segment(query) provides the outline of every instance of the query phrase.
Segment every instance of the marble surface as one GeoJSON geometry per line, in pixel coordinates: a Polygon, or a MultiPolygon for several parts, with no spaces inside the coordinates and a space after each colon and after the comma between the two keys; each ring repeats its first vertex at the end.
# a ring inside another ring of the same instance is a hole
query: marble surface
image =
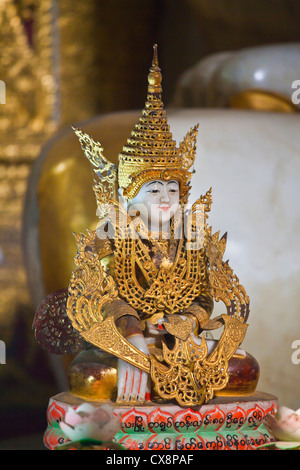
{"type": "MultiPolygon", "coordinates": [[[[295,409],[299,407],[300,364],[293,364],[291,357],[293,352],[292,342],[300,339],[300,323],[299,319],[300,305],[300,206],[300,137],[299,132],[300,116],[277,113],[259,113],[248,111],[194,109],[169,112],[169,121],[175,140],[182,140],[186,130],[199,121],[198,142],[191,196],[192,201],[212,187],[213,202],[209,220],[214,232],[228,232],[228,241],[225,255],[251,298],[250,308],[249,327],[243,346],[260,362],[261,372],[258,389],[278,396],[280,403],[295,409]]],[[[217,305],[216,311],[224,312],[223,305],[217,305]]]]}
{"type": "MultiPolygon", "coordinates": [[[[229,51],[210,55],[201,60],[182,75],[178,81],[173,101],[174,105],[181,107],[191,106],[196,107],[202,106],[211,107],[223,107],[227,105],[229,98],[245,90],[262,90],[281,95],[290,100],[293,92],[292,83],[300,77],[300,43],[287,43],[270,45],[248,48],[237,51],[229,51]]],[[[299,102],[296,106],[300,108],[299,102]]]]}

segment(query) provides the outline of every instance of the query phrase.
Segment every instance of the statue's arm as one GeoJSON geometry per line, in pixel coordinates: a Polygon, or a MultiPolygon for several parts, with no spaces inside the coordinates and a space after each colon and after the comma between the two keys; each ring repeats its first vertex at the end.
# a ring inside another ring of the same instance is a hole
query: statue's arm
{"type": "MultiPolygon", "coordinates": [[[[140,320],[137,312],[122,299],[117,298],[103,306],[102,311],[103,318],[113,317],[116,326],[121,334],[130,343],[143,353],[149,354],[149,350],[142,331],[140,327],[140,320]]],[[[150,392],[149,381],[149,375],[142,370],[118,358],[118,402],[125,402],[136,401],[144,402],[150,392]]]]}
{"type": "Polygon", "coordinates": [[[196,298],[194,300],[191,304],[182,314],[183,316],[188,317],[192,319],[194,323],[194,327],[198,329],[198,331],[204,328],[207,323],[208,322],[213,310],[213,306],[214,304],[213,299],[208,293],[206,294],[200,295],[196,298]]]}

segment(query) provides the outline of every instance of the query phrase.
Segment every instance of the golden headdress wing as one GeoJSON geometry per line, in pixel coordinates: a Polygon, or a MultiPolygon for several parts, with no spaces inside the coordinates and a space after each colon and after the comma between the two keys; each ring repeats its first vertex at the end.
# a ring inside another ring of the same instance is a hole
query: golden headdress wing
{"type": "Polygon", "coordinates": [[[245,289],[240,283],[238,278],[234,273],[228,262],[229,261],[223,261],[223,256],[225,251],[227,240],[227,234],[225,234],[219,239],[219,232],[212,234],[212,229],[210,226],[207,231],[206,244],[206,253],[209,264],[209,280],[211,287],[211,293],[215,300],[217,301],[221,300],[226,306],[228,315],[239,320],[243,323],[246,323],[250,312],[250,301],[245,289]]]}
{"type": "Polygon", "coordinates": [[[142,113],[134,127],[119,156],[118,175],[118,186],[123,189],[123,195],[128,199],[132,199],[136,196],[143,184],[149,181],[158,179],[165,180],[175,179],[180,182],[180,196],[183,202],[187,202],[188,194],[190,187],[190,179],[193,173],[189,170],[194,161],[196,153],[196,138],[198,130],[198,124],[190,130],[179,147],[173,137],[162,98],[162,76],[157,57],[157,47],[155,43],[153,58],[148,77],[147,97],[142,113]]]}
{"type": "Polygon", "coordinates": [[[182,168],[185,170],[189,170],[190,168],[193,164],[195,159],[196,151],[196,140],[198,131],[199,123],[192,128],[190,130],[186,135],[184,139],[179,145],[179,154],[182,160],[182,168]]]}
{"type": "Polygon", "coordinates": [[[189,244],[193,238],[192,246],[197,246],[197,244],[204,244],[205,252],[208,263],[208,273],[211,295],[217,302],[221,300],[225,305],[229,316],[241,321],[241,323],[246,323],[248,319],[250,311],[250,301],[245,289],[240,283],[238,278],[230,266],[228,261],[223,260],[227,242],[227,233],[220,237],[218,232],[212,234],[212,227],[207,225],[208,213],[210,210],[212,202],[212,187],[205,195],[200,197],[193,205],[187,217],[188,226],[193,236],[189,237],[190,233],[187,229],[188,240],[189,244]]]}
{"type": "Polygon", "coordinates": [[[98,209],[98,214],[100,219],[104,218],[107,214],[107,209],[108,205],[116,201],[116,188],[117,170],[116,165],[107,160],[104,156],[103,152],[103,148],[100,143],[95,141],[91,136],[79,129],[72,126],[72,128],[77,136],[78,136],[80,145],[93,168],[94,176],[94,183],[93,188],[96,197],[98,209]]]}

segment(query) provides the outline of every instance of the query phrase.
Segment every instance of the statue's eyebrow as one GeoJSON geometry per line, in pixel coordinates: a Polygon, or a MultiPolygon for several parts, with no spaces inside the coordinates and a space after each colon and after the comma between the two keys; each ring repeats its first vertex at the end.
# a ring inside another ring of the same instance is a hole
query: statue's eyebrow
{"type": "Polygon", "coordinates": [[[147,187],[152,184],[157,183],[161,184],[162,186],[163,184],[163,183],[159,181],[152,181],[145,186],[147,187]]]}
{"type": "Polygon", "coordinates": [[[172,180],[168,182],[167,185],[173,183],[177,184],[178,186],[178,181],[174,180],[172,180]]]}

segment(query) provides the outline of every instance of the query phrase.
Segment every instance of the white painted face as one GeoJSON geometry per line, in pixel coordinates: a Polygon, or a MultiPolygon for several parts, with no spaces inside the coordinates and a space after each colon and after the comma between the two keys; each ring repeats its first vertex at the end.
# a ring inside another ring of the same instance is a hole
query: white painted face
{"type": "Polygon", "coordinates": [[[133,198],[129,206],[129,214],[133,211],[139,212],[141,218],[148,228],[148,229],[153,231],[168,230],[171,218],[174,216],[179,207],[179,182],[174,180],[168,181],[156,180],[144,184],[135,198],[133,198]]]}

